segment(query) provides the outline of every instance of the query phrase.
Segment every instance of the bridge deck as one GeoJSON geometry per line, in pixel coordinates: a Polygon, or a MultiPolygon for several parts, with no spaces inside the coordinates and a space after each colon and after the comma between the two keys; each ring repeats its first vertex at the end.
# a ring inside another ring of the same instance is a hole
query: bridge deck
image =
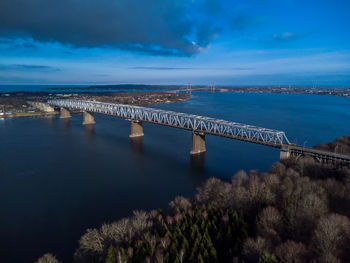
{"type": "Polygon", "coordinates": [[[294,145],[288,145],[289,150],[292,155],[304,155],[325,160],[336,161],[341,161],[346,163],[350,163],[350,156],[342,154],[325,151],[312,148],[310,148],[294,145]]]}
{"type": "Polygon", "coordinates": [[[255,126],[238,123],[212,118],[189,114],[163,110],[145,107],[117,104],[90,101],[76,100],[51,100],[47,102],[51,105],[78,110],[111,115],[131,120],[146,122],[194,131],[199,133],[208,134],[230,138],[253,143],[262,144],[268,146],[279,148],[285,143],[290,144],[284,132],[255,126]]]}

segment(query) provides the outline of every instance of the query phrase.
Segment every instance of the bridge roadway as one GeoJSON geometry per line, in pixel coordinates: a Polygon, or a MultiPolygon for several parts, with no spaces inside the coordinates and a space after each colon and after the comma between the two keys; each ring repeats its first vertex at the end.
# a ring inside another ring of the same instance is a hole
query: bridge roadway
{"type": "Polygon", "coordinates": [[[320,162],[340,162],[348,164],[350,164],[350,155],[346,155],[339,153],[335,153],[312,148],[305,147],[292,144],[288,145],[284,145],[281,149],[281,159],[284,159],[292,157],[296,159],[307,156],[311,157],[320,162]]]}
{"type": "Polygon", "coordinates": [[[336,161],[350,163],[350,156],[333,153],[295,145],[290,143],[284,132],[276,130],[217,119],[207,117],[152,108],[92,101],[80,100],[59,99],[57,100],[49,100],[48,104],[52,106],[56,106],[61,108],[61,118],[70,117],[69,110],[78,110],[84,112],[84,120],[83,124],[94,124],[95,122],[92,113],[98,113],[110,115],[126,119],[131,121],[131,132],[130,137],[136,137],[143,136],[142,122],[146,122],[188,130],[192,131],[192,135],[191,154],[198,154],[206,151],[205,146],[205,134],[214,135],[277,148],[281,149],[281,160],[292,157],[297,158],[301,156],[309,156],[320,161],[336,161]]]}

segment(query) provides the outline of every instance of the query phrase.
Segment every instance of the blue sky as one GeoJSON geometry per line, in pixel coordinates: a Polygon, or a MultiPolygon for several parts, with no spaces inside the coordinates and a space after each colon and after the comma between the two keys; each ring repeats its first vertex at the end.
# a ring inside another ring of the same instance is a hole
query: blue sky
{"type": "Polygon", "coordinates": [[[0,0],[0,84],[108,84],[131,83],[162,84],[209,84],[213,82],[217,85],[321,85],[350,86],[350,21],[349,17],[350,1],[340,0],[165,0],[0,0]]]}

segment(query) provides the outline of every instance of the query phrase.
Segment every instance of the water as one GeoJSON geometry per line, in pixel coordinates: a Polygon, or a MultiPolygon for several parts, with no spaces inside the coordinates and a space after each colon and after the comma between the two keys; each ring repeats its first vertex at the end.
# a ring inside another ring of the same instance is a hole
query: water
{"type": "MultiPolygon", "coordinates": [[[[106,87],[108,88],[103,88],[103,86],[99,86],[98,88],[93,88],[88,85],[0,85],[0,93],[13,92],[25,91],[26,92],[49,92],[47,93],[54,92],[58,93],[65,92],[71,92],[75,93],[86,92],[106,92],[129,91],[158,91],[164,88],[150,85],[137,85],[121,84],[121,85],[106,87]]],[[[166,90],[167,86],[164,86],[166,90]]]]}
{"type": "Polygon", "coordinates": [[[0,85],[0,92],[15,92],[22,91],[31,92],[50,91],[47,89],[57,89],[57,91],[63,88],[81,88],[86,87],[88,86],[74,85],[0,85]]]}
{"type": "MultiPolygon", "coordinates": [[[[203,159],[190,158],[189,153],[191,133],[187,131],[144,123],[145,136],[142,142],[138,141],[131,142],[128,137],[130,125],[127,121],[109,116],[96,115],[96,128],[82,127],[82,115],[73,115],[71,122],[62,122],[57,116],[53,118],[23,118],[0,120],[0,251],[2,262],[33,262],[41,255],[47,252],[55,253],[63,262],[71,262],[73,253],[78,244],[78,240],[87,228],[98,227],[105,222],[110,222],[131,214],[132,210],[140,209],[167,208],[167,204],[178,195],[192,196],[196,188],[208,177],[215,176],[228,181],[239,169],[267,171],[272,163],[278,161],[279,153],[276,149],[213,136],[206,136],[207,152],[203,159]]],[[[309,146],[323,142],[331,141],[336,137],[350,134],[350,99],[329,96],[274,94],[200,93],[196,92],[189,101],[157,106],[159,108],[208,116],[276,129],[285,131],[290,141],[309,146]]]]}

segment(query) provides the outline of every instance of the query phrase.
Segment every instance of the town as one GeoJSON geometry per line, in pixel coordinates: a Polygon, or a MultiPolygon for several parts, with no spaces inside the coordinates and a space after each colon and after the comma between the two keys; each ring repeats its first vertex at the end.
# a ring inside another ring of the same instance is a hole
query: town
{"type": "Polygon", "coordinates": [[[167,103],[184,101],[190,98],[190,94],[186,93],[162,92],[148,92],[138,91],[126,92],[123,91],[119,92],[99,92],[93,93],[89,92],[73,93],[57,93],[35,92],[22,92],[6,93],[0,94],[0,118],[35,116],[52,116],[58,112],[44,112],[34,106],[29,102],[45,102],[48,100],[56,98],[67,98],[80,100],[84,100],[106,102],[120,104],[126,104],[140,106],[144,106],[167,103]]]}

